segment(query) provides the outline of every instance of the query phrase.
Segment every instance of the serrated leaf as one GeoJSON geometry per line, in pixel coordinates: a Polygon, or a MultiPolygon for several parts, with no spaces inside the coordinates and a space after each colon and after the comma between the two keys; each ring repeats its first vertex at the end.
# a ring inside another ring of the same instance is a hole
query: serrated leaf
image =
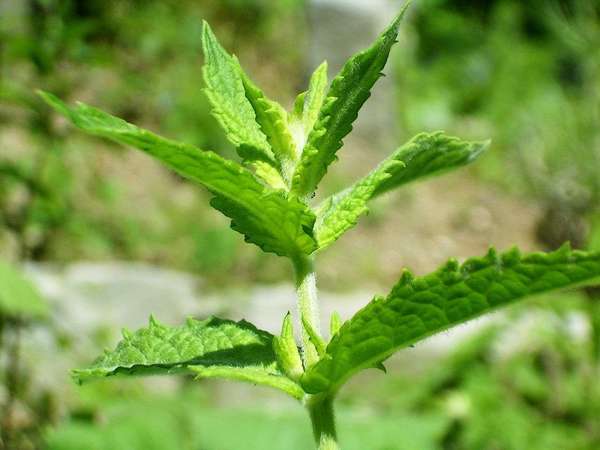
{"type": "Polygon", "coordinates": [[[468,142],[441,132],[423,133],[416,136],[383,161],[376,169],[347,189],[325,199],[318,209],[315,230],[315,235],[320,249],[325,248],[357,223],[360,216],[368,212],[367,201],[389,190],[418,179],[439,174],[462,166],[474,161],[487,148],[488,142],[468,142]]]}
{"type": "Polygon", "coordinates": [[[388,178],[379,183],[374,193],[374,197],[415,180],[444,173],[472,163],[488,149],[490,141],[476,142],[465,141],[457,137],[449,136],[439,131],[432,133],[420,133],[392,154],[388,159],[402,162],[405,167],[397,166],[393,167],[388,178]]]}
{"type": "Polygon", "coordinates": [[[367,202],[372,198],[377,187],[388,179],[391,173],[397,166],[400,170],[404,167],[404,163],[393,160],[386,160],[367,176],[346,190],[328,197],[317,209],[317,218],[314,231],[319,249],[323,249],[340,237],[344,232],[356,225],[359,217],[368,211],[367,202]]]}
{"type": "Polygon", "coordinates": [[[402,12],[375,42],[370,48],[359,53],[348,60],[339,73],[333,80],[314,127],[309,135],[300,160],[295,170],[292,182],[292,191],[300,196],[310,196],[315,190],[319,182],[325,174],[329,165],[334,161],[336,152],[341,148],[343,138],[349,133],[361,107],[369,97],[372,88],[381,75],[381,70],[385,67],[392,45],[396,42],[399,24],[405,10],[404,8],[402,12]]]}
{"type": "Polygon", "coordinates": [[[473,258],[460,265],[455,261],[451,261],[432,274],[415,278],[408,272],[404,273],[401,280],[387,297],[377,297],[344,325],[327,347],[325,356],[303,376],[301,382],[305,390],[310,393],[336,390],[350,377],[357,372],[387,358],[399,349],[437,333],[532,295],[592,282],[600,278],[600,253],[590,253],[571,250],[568,245],[555,252],[549,253],[533,253],[522,257],[516,249],[499,255],[492,249],[484,258],[473,258]]]}
{"type": "Polygon", "coordinates": [[[265,136],[256,120],[255,113],[250,103],[246,97],[245,90],[237,63],[222,47],[208,24],[203,22],[202,43],[205,60],[203,68],[203,73],[206,86],[205,92],[213,108],[213,114],[224,129],[228,138],[236,147],[241,157],[247,162],[258,160],[265,161],[276,166],[276,161],[265,136]]]}
{"type": "Polygon", "coordinates": [[[256,120],[270,145],[271,150],[279,165],[281,172],[288,183],[297,158],[297,154],[294,141],[289,129],[287,112],[280,104],[266,97],[260,88],[259,89],[244,71],[236,58],[234,59],[244,87],[246,97],[250,103],[255,113],[256,120]]]}
{"type": "Polygon", "coordinates": [[[314,222],[314,215],[300,202],[296,199],[285,200],[280,191],[261,194],[251,206],[257,209],[250,211],[243,204],[240,208],[239,199],[235,200],[222,196],[215,196],[209,204],[232,219],[231,228],[245,236],[246,242],[254,243],[266,252],[272,252],[280,256],[294,257],[299,254],[311,254],[316,248],[316,243],[312,235],[312,229],[314,222]],[[286,203],[281,203],[283,198],[286,203]]]}
{"type": "Polygon", "coordinates": [[[0,318],[21,319],[29,320],[32,319],[42,319],[48,316],[48,306],[34,285],[27,279],[22,274],[19,270],[5,262],[0,261],[0,318]]]}
{"type": "Polygon", "coordinates": [[[256,244],[265,251],[288,256],[300,253],[310,253],[317,247],[312,235],[314,215],[307,207],[295,198],[288,199],[284,191],[271,189],[263,184],[248,170],[233,161],[227,160],[212,152],[201,150],[191,145],[169,140],[137,127],[109,114],[81,103],[72,109],[50,93],[41,93],[42,97],[54,108],[69,119],[76,126],[86,132],[137,148],[157,158],[184,177],[203,185],[216,195],[211,204],[232,219],[232,228],[245,235],[246,241],[256,244]]]}
{"type": "Polygon", "coordinates": [[[164,326],[151,317],[148,327],[140,329],[133,333],[125,331],[122,340],[113,351],[107,351],[88,368],[73,370],[73,377],[80,383],[95,379],[119,375],[158,375],[190,373],[203,377],[221,377],[242,380],[277,388],[297,398],[303,395],[301,388],[280,371],[272,347],[273,336],[244,321],[236,322],[212,317],[202,321],[190,319],[184,325],[173,327],[164,326]]]}

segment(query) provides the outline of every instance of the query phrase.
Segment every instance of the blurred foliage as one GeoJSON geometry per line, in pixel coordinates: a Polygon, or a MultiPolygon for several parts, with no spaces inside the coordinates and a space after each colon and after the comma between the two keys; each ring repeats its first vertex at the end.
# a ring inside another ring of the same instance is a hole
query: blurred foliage
{"type": "Polygon", "coordinates": [[[413,41],[400,58],[407,58],[415,64],[403,63],[399,71],[401,120],[404,127],[412,133],[424,129],[448,129],[458,133],[471,132],[482,138],[492,137],[493,149],[480,165],[480,174],[504,186],[518,195],[529,194],[541,204],[545,211],[538,228],[539,240],[550,247],[556,247],[567,239],[580,248],[587,242],[587,225],[583,222],[600,212],[600,133],[598,129],[600,113],[600,4],[594,0],[568,0],[519,2],[507,0],[468,3],[457,0],[426,0],[418,4],[414,19],[413,41]]]}
{"type": "Polygon", "coordinates": [[[46,301],[42,298],[37,289],[17,268],[0,260],[0,449],[4,450],[33,448],[40,445],[40,434],[43,426],[49,422],[49,410],[50,396],[45,392],[33,392],[30,388],[28,373],[29,368],[22,367],[22,335],[32,322],[47,319],[49,311],[46,301]],[[24,409],[29,412],[25,414],[20,414],[24,409]]]}
{"type": "Polygon", "coordinates": [[[48,307],[35,286],[24,277],[17,269],[6,263],[0,260],[0,320],[2,318],[29,321],[27,320],[45,318],[48,314],[48,307]]]}
{"type": "MultiPolygon", "coordinates": [[[[241,408],[237,407],[226,409],[209,405],[209,401],[201,391],[188,387],[175,396],[141,396],[124,400],[115,396],[105,396],[86,417],[74,418],[63,427],[49,433],[47,450],[74,450],[84,448],[92,450],[138,450],[155,449],[166,450],[201,449],[206,450],[271,449],[276,450],[310,448],[312,444],[310,425],[300,409],[279,411],[266,408],[241,408]],[[231,424],[235,424],[235,432],[231,432],[231,424]]],[[[438,414],[407,415],[402,413],[383,417],[356,415],[343,415],[339,416],[340,430],[345,436],[342,446],[350,450],[368,449],[373,450],[407,450],[417,448],[424,450],[433,450],[437,448],[435,442],[447,429],[447,420],[438,414]]]]}

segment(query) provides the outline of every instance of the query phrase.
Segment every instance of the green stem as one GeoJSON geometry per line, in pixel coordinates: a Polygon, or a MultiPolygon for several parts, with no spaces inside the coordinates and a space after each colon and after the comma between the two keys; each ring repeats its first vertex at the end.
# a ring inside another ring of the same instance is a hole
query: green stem
{"type": "Polygon", "coordinates": [[[296,277],[296,286],[298,301],[298,309],[300,316],[300,324],[302,331],[302,342],[304,365],[308,368],[318,361],[319,356],[315,346],[311,341],[310,335],[305,329],[303,323],[308,323],[319,336],[319,320],[315,272],[314,269],[314,257],[302,255],[293,259],[293,263],[296,277]]]}
{"type": "Polygon", "coordinates": [[[333,406],[333,397],[329,395],[320,394],[310,397],[306,402],[312,424],[314,437],[318,446],[318,450],[339,450],[340,448],[338,444],[333,406]]]}
{"type": "MultiPolygon", "coordinates": [[[[304,365],[306,369],[316,363],[320,358],[316,346],[311,340],[311,334],[306,330],[307,326],[312,329],[312,333],[318,339],[322,338],[320,334],[316,280],[313,257],[302,255],[293,259],[296,278],[296,286],[298,301],[298,309],[300,316],[300,323],[302,331],[302,341],[304,365]]],[[[306,395],[304,401],[309,413],[315,439],[319,450],[339,450],[336,433],[333,406],[333,396],[328,393],[314,395],[306,395]]]]}

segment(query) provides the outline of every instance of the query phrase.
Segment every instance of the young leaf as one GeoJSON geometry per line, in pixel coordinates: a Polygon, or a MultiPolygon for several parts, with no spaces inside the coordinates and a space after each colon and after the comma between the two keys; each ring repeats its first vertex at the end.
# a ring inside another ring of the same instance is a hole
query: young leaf
{"type": "Polygon", "coordinates": [[[257,87],[243,70],[237,58],[233,58],[236,64],[245,90],[246,97],[252,106],[256,116],[256,120],[266,137],[272,151],[278,163],[284,177],[289,179],[297,158],[296,150],[294,141],[289,129],[287,112],[280,104],[267,98],[261,90],[257,87]]]}
{"type": "Polygon", "coordinates": [[[302,316],[301,318],[302,326],[305,331],[308,335],[312,344],[315,348],[320,358],[325,352],[326,344],[324,340],[320,336],[319,334],[312,325],[306,318],[307,317],[302,316]]]}
{"type": "Polygon", "coordinates": [[[29,281],[16,269],[7,263],[0,261],[0,317],[6,317],[16,319],[44,319],[48,314],[48,309],[47,305],[33,284],[29,281]]]}
{"type": "Polygon", "coordinates": [[[533,253],[522,257],[516,249],[500,255],[491,249],[486,257],[469,259],[461,266],[455,261],[451,261],[437,271],[427,276],[415,278],[408,272],[404,273],[400,281],[386,298],[377,297],[342,326],[340,331],[327,346],[326,355],[304,375],[301,381],[305,390],[310,393],[336,390],[355,373],[385,359],[401,348],[439,332],[532,295],[556,289],[570,287],[600,279],[600,253],[573,251],[567,245],[553,253],[533,253]]]}
{"type": "Polygon", "coordinates": [[[338,312],[334,311],[331,316],[330,319],[330,334],[331,338],[336,335],[339,331],[343,323],[341,318],[338,312]]]}
{"type": "Polygon", "coordinates": [[[300,109],[294,113],[301,124],[302,133],[300,151],[304,148],[307,138],[314,127],[326,97],[328,82],[328,74],[327,76],[328,65],[325,60],[316,69],[311,76],[308,90],[299,96],[297,101],[302,103],[294,107],[300,109]]]}
{"type": "Polygon", "coordinates": [[[305,146],[308,133],[305,129],[303,118],[305,100],[307,92],[306,91],[299,94],[295,99],[292,111],[289,115],[289,127],[297,152],[301,154],[304,147],[305,146]]]}
{"type": "Polygon", "coordinates": [[[375,42],[370,48],[359,53],[348,60],[339,73],[333,80],[314,127],[311,131],[299,162],[294,173],[292,183],[292,191],[300,196],[308,196],[314,192],[319,182],[327,171],[327,167],[334,161],[336,152],[341,148],[343,139],[352,129],[352,124],[357,117],[359,110],[370,95],[371,90],[377,80],[382,76],[381,72],[387,61],[392,45],[396,42],[399,24],[405,9],[400,14],[389,27],[375,42]]]}
{"type": "MultiPolygon", "coordinates": [[[[307,90],[297,95],[293,105],[292,111],[290,114],[291,122],[297,122],[303,125],[302,122],[304,106],[307,93],[307,90]]],[[[299,147],[301,151],[302,146],[299,147]]]]}
{"type": "Polygon", "coordinates": [[[314,72],[311,77],[308,91],[299,94],[295,101],[293,111],[291,115],[290,126],[291,132],[297,149],[301,152],[305,145],[308,136],[312,130],[319,114],[326,96],[326,91],[328,82],[327,71],[328,66],[325,60],[314,72]]]}
{"type": "Polygon", "coordinates": [[[367,201],[389,190],[420,178],[439,174],[473,162],[488,146],[488,142],[469,142],[447,135],[442,132],[419,134],[397,150],[368,175],[349,188],[326,199],[318,209],[315,234],[320,249],[329,245],[357,223],[359,217],[368,211],[367,201]]]}
{"type": "Polygon", "coordinates": [[[288,312],[284,319],[280,337],[274,336],[273,341],[273,348],[283,372],[290,378],[298,381],[303,372],[303,366],[294,335],[291,314],[288,312]]]}
{"type": "Polygon", "coordinates": [[[205,60],[203,68],[203,73],[206,86],[205,92],[213,108],[213,113],[225,131],[228,138],[236,147],[241,157],[247,162],[261,160],[276,165],[276,161],[267,141],[257,122],[254,110],[246,97],[245,90],[236,61],[222,48],[208,23],[203,22],[202,43],[205,60]]]}
{"type": "Polygon", "coordinates": [[[303,120],[305,131],[307,135],[311,132],[318,117],[326,97],[326,93],[328,82],[328,74],[327,76],[328,65],[325,60],[314,72],[309,83],[309,88],[304,99],[303,114],[303,120]]]}
{"type": "Polygon", "coordinates": [[[71,108],[51,94],[41,93],[42,97],[54,108],[69,119],[76,126],[84,131],[127,145],[136,147],[160,160],[184,177],[200,183],[216,195],[211,204],[232,219],[232,228],[245,235],[247,241],[256,244],[265,251],[283,255],[292,255],[311,252],[317,247],[312,235],[314,216],[305,205],[293,198],[288,199],[283,191],[275,191],[265,186],[249,171],[235,162],[224,159],[211,151],[203,151],[191,145],[180,143],[163,138],[92,107],[79,103],[77,107],[71,108]]]}
{"type": "Polygon", "coordinates": [[[73,378],[80,383],[95,379],[118,375],[160,375],[184,373],[192,373],[202,377],[219,377],[245,380],[279,389],[297,398],[301,398],[303,393],[300,387],[281,372],[278,366],[272,346],[273,336],[269,333],[258,329],[246,321],[235,322],[212,317],[202,321],[189,319],[186,324],[176,327],[164,326],[151,317],[148,328],[140,329],[133,333],[124,330],[122,340],[113,351],[107,351],[88,368],[73,371],[73,378]]]}

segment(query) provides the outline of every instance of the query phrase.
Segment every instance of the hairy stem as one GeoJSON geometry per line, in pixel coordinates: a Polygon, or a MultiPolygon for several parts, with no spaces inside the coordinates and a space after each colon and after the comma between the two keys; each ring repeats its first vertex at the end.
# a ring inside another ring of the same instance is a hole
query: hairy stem
{"type": "Polygon", "coordinates": [[[308,256],[300,256],[293,259],[293,263],[296,277],[296,286],[298,301],[298,309],[300,317],[300,324],[302,331],[302,343],[304,364],[307,368],[318,361],[319,356],[315,346],[311,341],[310,336],[303,325],[305,322],[311,326],[319,334],[319,321],[318,306],[316,284],[316,278],[314,270],[314,261],[312,257],[308,256]]]}
{"type": "MultiPolygon", "coordinates": [[[[316,277],[314,267],[314,259],[310,256],[301,256],[293,259],[296,278],[296,286],[298,301],[298,307],[302,332],[302,341],[304,364],[307,369],[319,360],[319,354],[304,325],[308,324],[320,338],[318,305],[316,283],[316,277]]],[[[305,401],[309,414],[315,439],[319,450],[339,450],[336,433],[333,406],[333,396],[329,394],[307,395],[305,401]]]]}
{"type": "Polygon", "coordinates": [[[308,399],[306,404],[308,409],[312,425],[314,437],[319,450],[339,450],[340,448],[337,441],[337,437],[335,425],[335,420],[333,406],[333,397],[329,395],[319,394],[308,399]]]}

